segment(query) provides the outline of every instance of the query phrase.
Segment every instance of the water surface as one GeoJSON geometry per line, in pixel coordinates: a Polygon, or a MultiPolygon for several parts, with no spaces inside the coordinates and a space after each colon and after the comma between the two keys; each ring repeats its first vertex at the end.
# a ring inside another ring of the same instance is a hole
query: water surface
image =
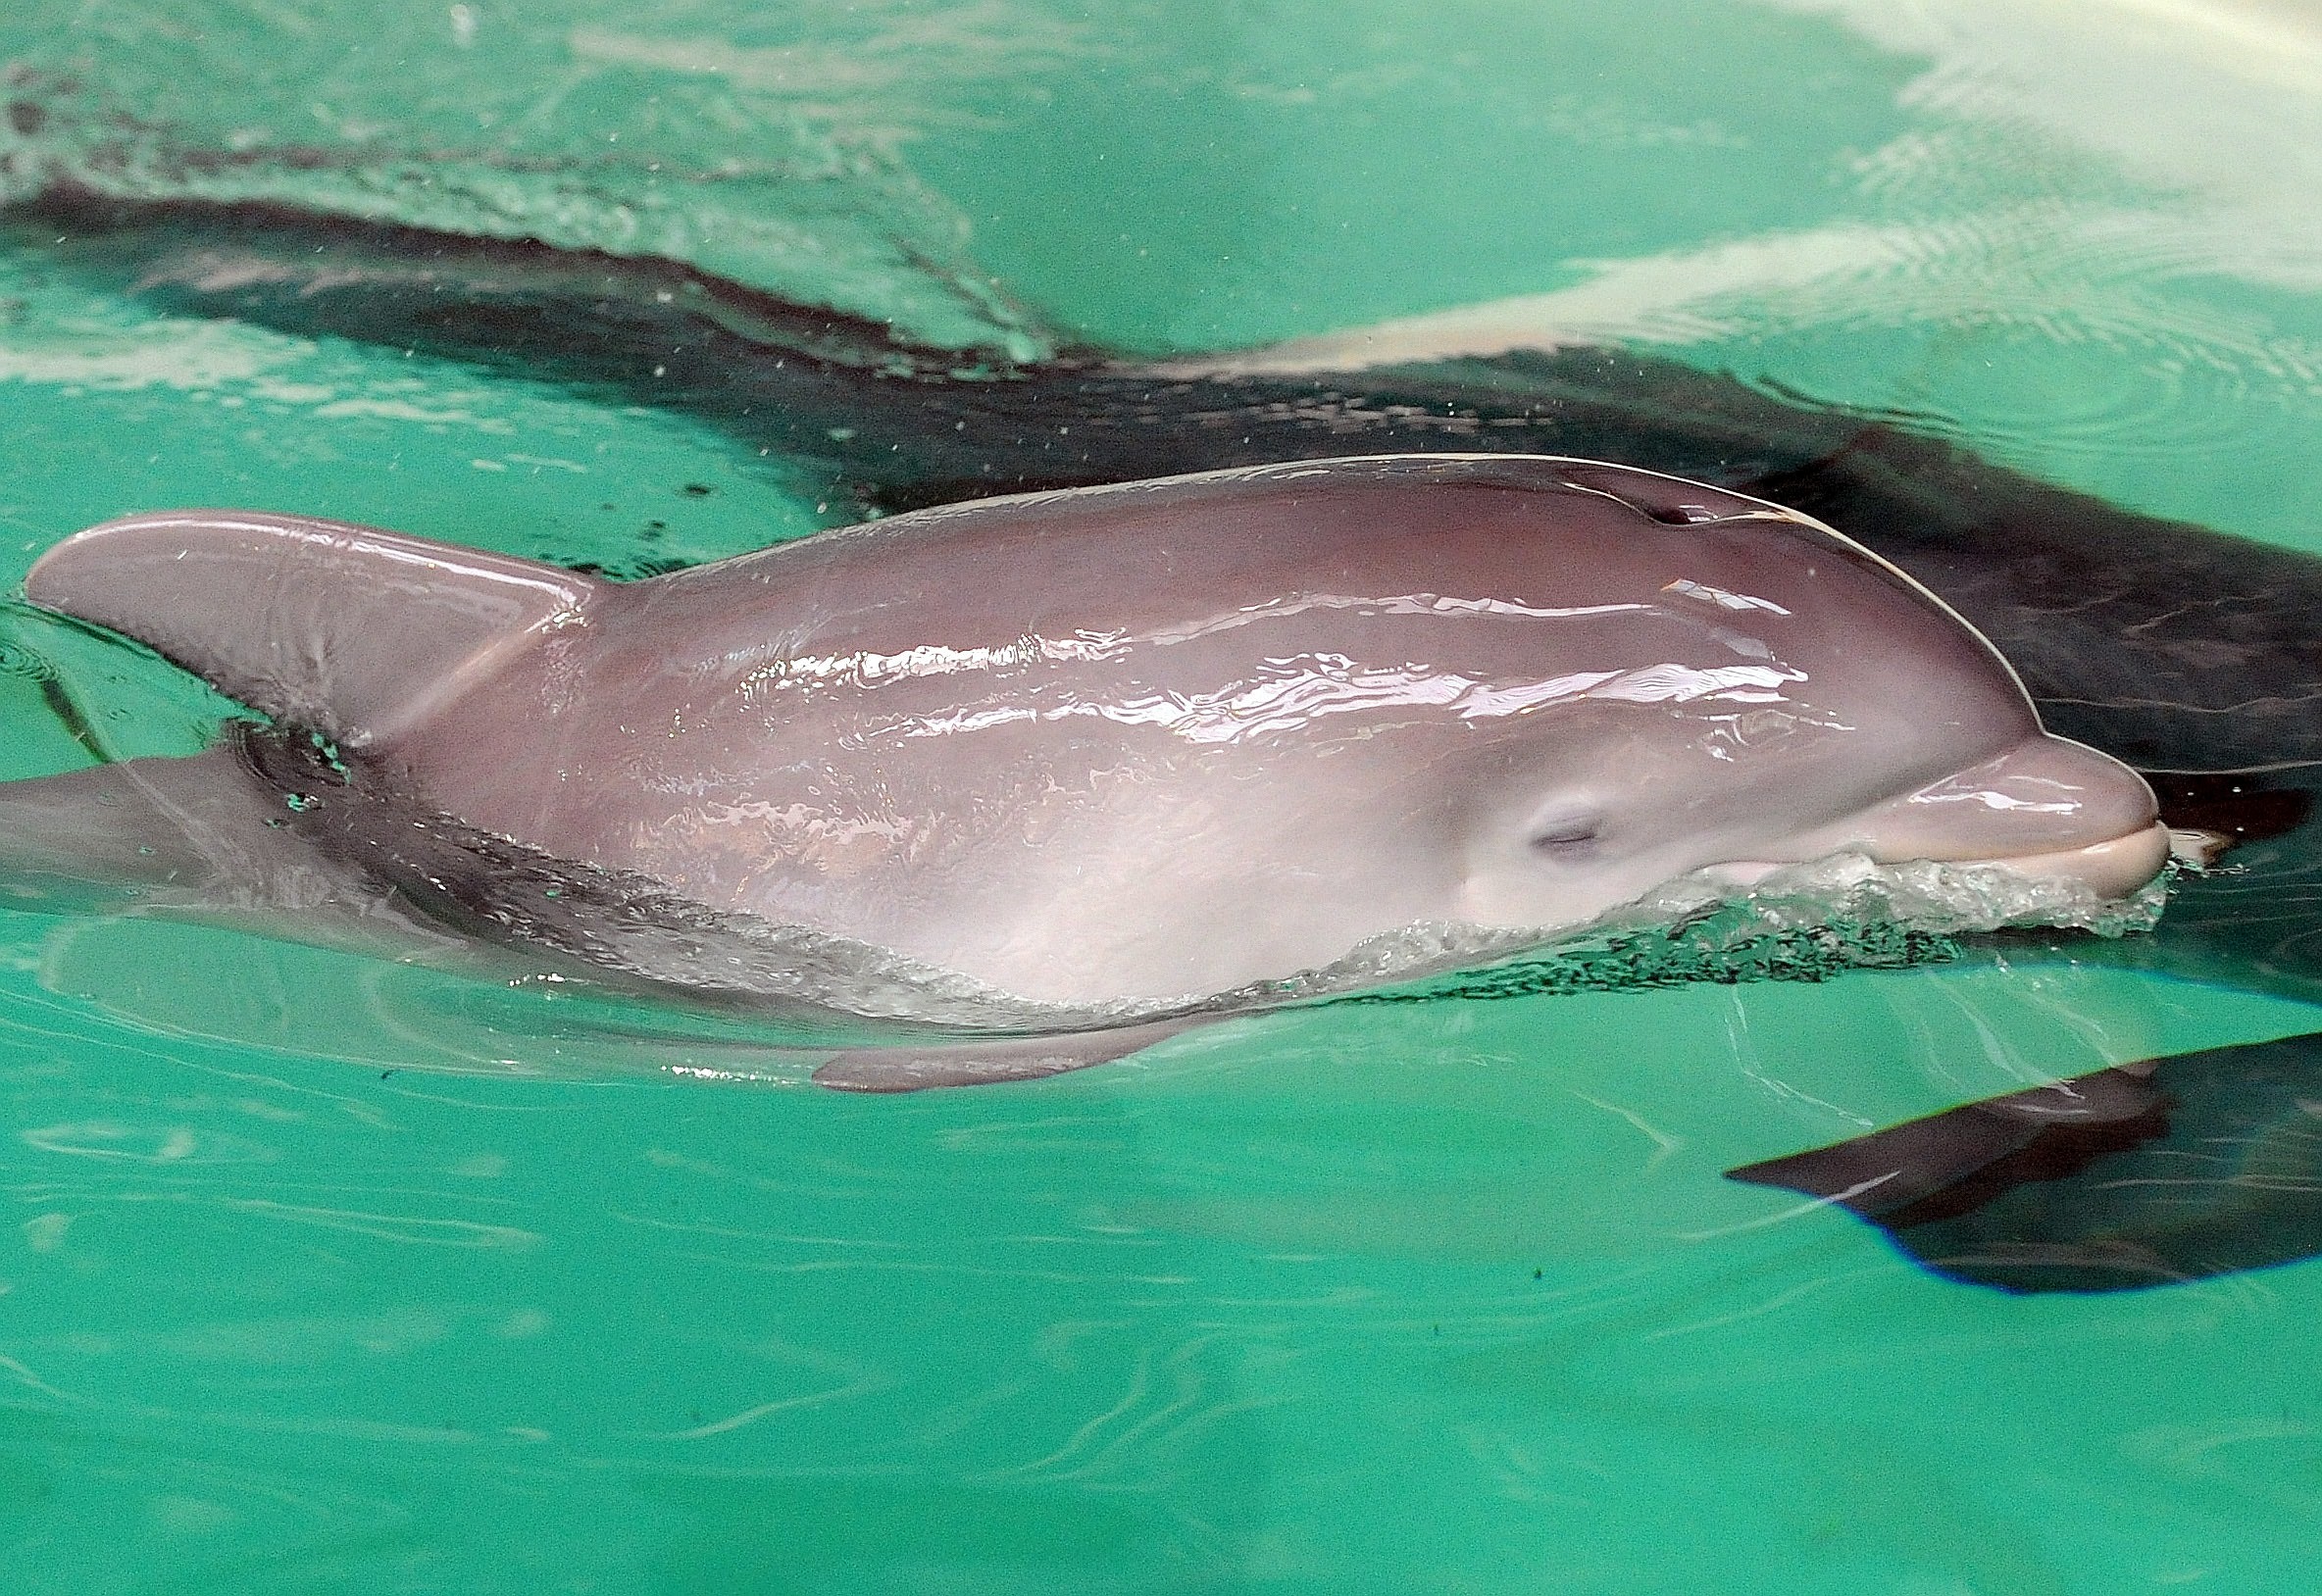
{"type": "MultiPolygon", "coordinates": [[[[2292,1589],[2322,1558],[2321,1277],[2312,1263],[2110,1296],[2010,1296],[1928,1272],[1851,1215],[1722,1172],[2103,1065],[2322,1029],[2310,1006],[2124,969],[2104,947],[1794,982],[1338,1008],[1241,1021],[1046,1084],[882,1100],[677,1078],[747,1048],[713,1022],[471,982],[198,928],[0,913],[0,1559],[12,1590],[68,1592],[1462,1591],[2015,1593],[2292,1589]]],[[[2321,39],[2287,7],[1807,4],[1665,7],[1036,4],[438,6],[34,0],[0,19],[2,187],[278,200],[461,230],[671,256],[976,359],[1084,345],[1175,357],[1396,323],[1395,337],[1465,350],[1616,338],[1780,391],[1903,414],[2010,464],[2130,506],[2322,552],[2321,39]]],[[[161,315],[78,281],[27,239],[0,259],[0,580],[74,527],[138,507],[208,503],[294,509],[574,562],[712,559],[841,519],[803,477],[723,429],[399,352],[161,315]]],[[[227,707],[159,664],[13,609],[0,614],[0,775],[85,764],[50,699],[67,682],[108,755],[190,751],[227,707]]]]}

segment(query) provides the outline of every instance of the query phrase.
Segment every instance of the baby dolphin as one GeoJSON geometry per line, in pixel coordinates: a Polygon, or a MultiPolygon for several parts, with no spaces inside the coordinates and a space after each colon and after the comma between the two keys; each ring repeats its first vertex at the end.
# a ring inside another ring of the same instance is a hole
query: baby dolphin
{"type": "Polygon", "coordinates": [[[1165,1006],[1327,966],[1368,938],[1419,923],[1567,927],[1704,868],[1742,885],[1777,866],[1855,849],[1881,861],[1983,862],[2126,895],[2161,869],[2168,842],[2144,780],[2107,756],[2046,733],[2016,675],[1978,632],[1901,572],[1811,519],[1724,490],[1610,465],[1542,457],[1426,455],[1301,463],[997,499],[912,513],[642,581],[610,583],[538,563],[308,518],[208,510],[140,515],[81,531],[42,557],[25,583],[31,601],[134,637],[285,725],[330,737],[359,779],[545,854],[649,879],[699,905],[887,948],[1041,1004],[1165,1006]]]}

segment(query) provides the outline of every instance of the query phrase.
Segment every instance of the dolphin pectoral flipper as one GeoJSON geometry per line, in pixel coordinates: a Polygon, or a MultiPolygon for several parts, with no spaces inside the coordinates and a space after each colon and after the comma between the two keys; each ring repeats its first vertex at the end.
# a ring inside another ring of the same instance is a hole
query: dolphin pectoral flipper
{"type": "Polygon", "coordinates": [[[257,710],[363,748],[385,739],[480,677],[511,644],[579,614],[600,584],[556,567],[344,524],[265,513],[194,510],[135,516],[89,528],[62,542],[37,562],[25,582],[30,602],[100,624],[142,642],[257,710]]]}
{"type": "Polygon", "coordinates": [[[1186,1028],[1189,1021],[1165,1021],[1121,1028],[1051,1035],[918,1044],[849,1051],[822,1065],[812,1075],[817,1084],[839,1090],[884,1093],[1039,1078],[1125,1058],[1186,1028]]]}

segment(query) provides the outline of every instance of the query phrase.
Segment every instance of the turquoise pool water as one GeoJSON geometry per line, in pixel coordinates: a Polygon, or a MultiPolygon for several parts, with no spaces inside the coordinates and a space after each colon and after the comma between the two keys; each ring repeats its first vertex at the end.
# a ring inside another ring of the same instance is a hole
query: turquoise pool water
{"type": "MultiPolygon", "coordinates": [[[[196,927],[0,913],[0,1583],[35,1592],[1471,1591],[1950,1593],[2301,1590],[2322,1559],[2321,1273],[2310,1264],[2112,1296],[2008,1296],[1933,1276],[1857,1220],[1722,1172],[2104,1064],[2322,1029],[2312,1005],[2139,973],[2107,948],[1784,983],[1319,1010],[1239,1021],[1053,1082],[892,1099],[672,1079],[747,1054],[747,1035],[705,1020],[516,991],[196,927]]],[[[1616,339],[1785,392],[1910,416],[2003,462],[2123,504],[2322,553],[2322,31],[2267,5],[1727,5],[923,4],[753,8],[723,0],[419,7],[33,0],[0,20],[9,81],[0,188],[273,200],[455,229],[667,255],[975,357],[1090,345],[1160,358],[1375,326],[1454,350],[1616,339]]],[[[132,508],[208,502],[294,509],[571,561],[717,557],[841,519],[783,461],[681,417],[380,348],[153,313],[20,239],[0,255],[0,581],[68,530],[132,508]]],[[[86,764],[45,694],[62,679],[113,756],[196,749],[229,707],[155,662],[12,608],[0,612],[0,776],[86,764]]]]}

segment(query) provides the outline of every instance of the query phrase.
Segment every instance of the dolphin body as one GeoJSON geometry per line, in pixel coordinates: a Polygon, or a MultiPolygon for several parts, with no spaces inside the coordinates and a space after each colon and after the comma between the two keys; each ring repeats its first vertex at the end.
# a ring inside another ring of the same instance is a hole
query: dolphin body
{"type": "MultiPolygon", "coordinates": [[[[94,778],[113,788],[113,844],[67,843],[200,914],[246,862],[256,814],[390,805],[372,845],[443,821],[737,923],[782,927],[965,978],[1002,1020],[1063,1027],[1176,1012],[1239,993],[1239,1007],[1412,924],[1562,929],[1699,871],[1732,885],[1833,853],[1988,864],[2122,897],[2158,872],[2169,846],[2146,784],[2118,761],[2045,732],[2020,683],[1991,646],[1908,576],[1809,518],[1699,484],[1596,463],[1492,455],[1362,458],[1020,496],[912,514],[628,584],[367,528],[254,513],[170,511],[82,531],[43,556],[25,582],[31,601],[140,640],[285,726],[327,742],[351,778],[323,788],[247,780],[249,744],[192,762],[135,760],[94,778]]],[[[733,984],[722,975],[567,944],[583,958],[681,986],[733,984]]]]}

